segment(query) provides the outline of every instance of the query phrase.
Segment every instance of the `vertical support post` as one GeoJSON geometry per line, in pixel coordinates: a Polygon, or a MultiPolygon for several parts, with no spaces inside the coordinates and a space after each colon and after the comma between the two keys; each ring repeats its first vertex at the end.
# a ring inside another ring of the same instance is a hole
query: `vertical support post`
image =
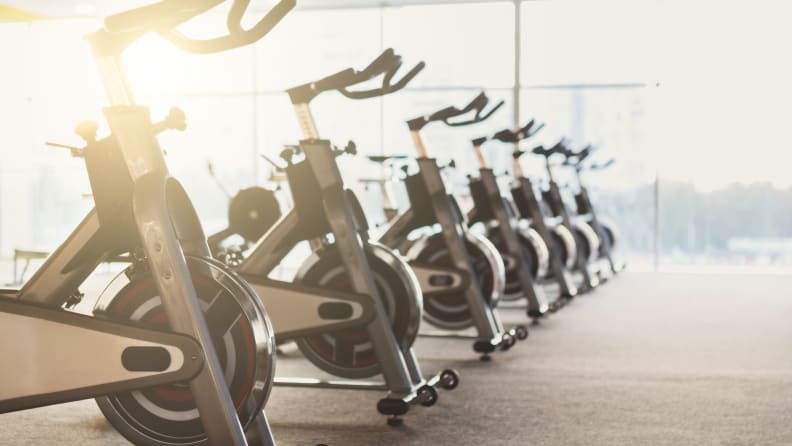
{"type": "Polygon", "coordinates": [[[521,45],[522,35],[521,16],[522,0],[514,0],[514,74],[513,97],[513,124],[514,128],[518,128],[520,123],[520,114],[521,110],[520,97],[521,71],[521,45]]]}
{"type": "Polygon", "coordinates": [[[660,185],[659,171],[656,175],[654,185],[654,266],[655,272],[659,271],[660,257],[661,246],[660,223],[660,185]]]}
{"type": "Polygon", "coordinates": [[[252,149],[251,154],[252,158],[250,161],[253,166],[252,176],[253,184],[260,184],[261,179],[260,176],[261,172],[260,165],[259,148],[263,146],[259,141],[259,127],[258,125],[260,113],[259,106],[259,97],[260,99],[259,88],[258,55],[253,45],[247,48],[252,55],[252,65],[251,76],[253,84],[253,92],[252,96],[253,104],[252,123],[253,121],[252,132],[252,149]]]}

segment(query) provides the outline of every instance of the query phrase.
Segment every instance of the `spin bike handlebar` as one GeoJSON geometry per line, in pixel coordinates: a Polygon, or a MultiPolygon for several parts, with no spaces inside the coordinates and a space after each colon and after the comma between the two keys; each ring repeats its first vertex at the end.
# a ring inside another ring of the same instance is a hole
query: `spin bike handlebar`
{"type": "Polygon", "coordinates": [[[451,127],[467,126],[485,121],[497,110],[504,105],[504,101],[501,101],[488,111],[484,111],[490,100],[483,91],[477,97],[461,110],[452,106],[444,108],[432,114],[412,119],[407,122],[408,126],[411,131],[419,131],[424,127],[431,122],[440,121],[451,127]],[[472,118],[467,120],[452,122],[451,119],[468,114],[471,112],[475,112],[472,118]]]}
{"type": "Polygon", "coordinates": [[[402,65],[402,57],[396,54],[393,49],[389,48],[362,70],[358,71],[353,68],[349,68],[314,82],[306,84],[287,90],[293,104],[307,104],[322,92],[336,90],[346,97],[352,99],[364,99],[386,95],[403,89],[425,66],[425,62],[420,62],[398,81],[394,82],[394,78],[402,65]],[[349,88],[375,78],[384,74],[380,88],[365,90],[351,91],[349,88]]]}
{"type": "Polygon", "coordinates": [[[175,46],[187,52],[200,54],[215,53],[251,44],[261,39],[275,27],[296,4],[296,0],[282,0],[251,28],[245,29],[241,23],[251,0],[233,0],[226,21],[227,35],[206,39],[197,39],[186,36],[175,30],[177,26],[217,6],[227,0],[163,0],[163,1],[134,9],[107,17],[104,22],[104,29],[111,39],[106,51],[117,54],[139,37],[149,32],[155,32],[175,46]]]}
{"type": "Polygon", "coordinates": [[[592,145],[588,145],[577,152],[569,150],[564,154],[569,158],[576,158],[576,164],[580,164],[592,154],[596,150],[592,145]]]}
{"type": "Polygon", "coordinates": [[[577,152],[567,150],[564,154],[566,158],[564,165],[575,167],[578,170],[603,170],[615,163],[615,159],[611,158],[603,163],[588,164],[590,165],[584,167],[583,163],[597,148],[593,146],[589,145],[577,152]]]}
{"type": "Polygon", "coordinates": [[[589,170],[601,170],[605,169],[609,167],[615,163],[615,158],[611,158],[606,161],[606,162],[599,164],[593,164],[589,166],[588,167],[589,170]]]}
{"type": "Polygon", "coordinates": [[[508,129],[501,130],[490,136],[473,139],[471,143],[475,146],[479,146],[489,140],[497,140],[503,142],[516,144],[521,141],[532,137],[544,127],[544,123],[538,124],[533,118],[524,126],[516,130],[508,129]]]}
{"type": "Polygon", "coordinates": [[[532,153],[543,156],[549,159],[549,157],[553,155],[558,153],[566,155],[570,153],[566,146],[566,139],[562,139],[553,146],[548,149],[541,145],[536,147],[531,150],[532,153]]]}

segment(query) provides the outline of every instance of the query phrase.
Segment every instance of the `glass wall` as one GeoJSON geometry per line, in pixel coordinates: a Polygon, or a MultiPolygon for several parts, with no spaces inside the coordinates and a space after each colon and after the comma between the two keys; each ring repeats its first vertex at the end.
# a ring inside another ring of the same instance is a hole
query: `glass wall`
{"type": "MultiPolygon", "coordinates": [[[[618,161],[608,170],[587,173],[583,176],[603,216],[612,216],[620,229],[620,252],[634,264],[650,265],[654,261],[653,254],[655,237],[653,184],[656,174],[648,145],[649,91],[638,27],[638,7],[626,2],[528,2],[521,3],[520,94],[520,113],[522,122],[534,118],[547,125],[531,144],[551,145],[565,137],[577,149],[593,143],[599,153],[593,156],[602,162],[613,157],[618,161]]],[[[543,160],[533,159],[526,162],[527,171],[543,179],[543,160]]],[[[557,167],[554,171],[561,183],[575,184],[574,175],[567,169],[557,167]]]]}
{"type": "Polygon", "coordinates": [[[651,67],[659,80],[652,106],[653,112],[651,138],[660,180],[659,196],[661,261],[665,264],[774,267],[790,265],[792,233],[789,209],[792,183],[784,137],[792,91],[789,82],[792,70],[784,54],[792,34],[787,22],[792,6],[787,3],[761,0],[756,2],[691,2],[668,9],[659,4],[651,4],[644,13],[654,21],[646,20],[646,49],[652,54],[651,67]],[[660,27],[674,31],[659,34],[660,27]]]}
{"type": "MultiPolygon", "coordinates": [[[[284,144],[293,144],[301,138],[285,89],[351,66],[362,67],[389,46],[404,56],[404,72],[422,59],[428,66],[404,92],[383,98],[355,102],[331,92],[311,104],[321,135],[341,146],[354,139],[361,153],[414,153],[404,120],[450,105],[464,105],[482,90],[505,105],[492,119],[476,128],[450,129],[440,125],[427,128],[424,136],[431,154],[442,161],[455,160],[458,184],[477,167],[468,140],[534,118],[547,125],[528,145],[551,144],[566,136],[575,148],[594,143],[599,149],[598,160],[617,158],[613,168],[584,177],[603,214],[613,216],[621,228],[621,250],[632,264],[787,265],[792,259],[792,227],[786,205],[792,186],[778,129],[784,128],[787,105],[792,99],[789,64],[767,54],[785,54],[781,43],[792,37],[783,19],[790,8],[768,0],[739,4],[604,0],[581,2],[507,0],[475,3],[296,11],[259,44],[226,53],[201,57],[183,54],[151,36],[136,44],[124,59],[140,103],[149,104],[156,118],[176,104],[188,114],[188,131],[167,133],[160,137],[172,170],[185,184],[210,232],[225,226],[227,194],[268,179],[271,167],[259,155],[277,158],[284,144]],[[208,164],[213,166],[217,182],[209,174],[208,164]]],[[[0,99],[2,104],[0,163],[0,256],[8,256],[15,248],[52,250],[92,205],[83,164],[64,150],[44,147],[45,140],[79,144],[71,129],[84,118],[102,121],[103,94],[83,35],[97,28],[99,21],[70,19],[20,24],[0,24],[0,55],[10,69],[0,70],[0,99]]],[[[360,156],[343,158],[341,164],[351,186],[359,176],[378,175],[377,169],[360,156]]],[[[485,148],[498,171],[509,167],[508,147],[485,148]]],[[[531,175],[544,178],[542,162],[533,158],[524,164],[531,175]]],[[[215,15],[201,20],[215,26],[224,19],[215,15]]],[[[374,200],[366,200],[372,214],[380,205],[374,200]]],[[[574,180],[558,168],[562,183],[574,180]]]]}
{"type": "MultiPolygon", "coordinates": [[[[483,4],[452,5],[455,21],[438,22],[433,18],[449,12],[449,6],[428,5],[397,8],[372,8],[294,12],[259,44],[220,54],[198,57],[182,53],[152,36],[142,39],[124,55],[129,78],[138,101],[151,107],[153,117],[163,116],[172,105],[187,112],[188,128],[185,132],[168,132],[159,137],[170,166],[192,197],[209,233],[225,226],[227,195],[267,179],[272,168],[259,154],[276,159],[285,144],[295,144],[302,136],[284,90],[352,66],[361,68],[390,46],[405,57],[403,73],[423,59],[428,65],[406,91],[392,97],[352,101],[335,92],[323,95],[311,104],[321,136],[340,146],[353,139],[362,154],[414,152],[404,120],[450,105],[463,105],[484,89],[496,100],[509,101],[487,127],[471,129],[472,134],[438,127],[427,129],[426,138],[433,155],[445,160],[457,159],[462,173],[473,167],[468,138],[512,125],[514,74],[514,5],[509,1],[483,4]],[[208,172],[211,163],[215,178],[208,172]]],[[[56,20],[29,24],[0,24],[0,58],[16,62],[16,70],[3,70],[0,97],[5,105],[3,156],[0,177],[3,195],[0,199],[0,255],[9,256],[15,248],[49,250],[57,246],[91,206],[87,177],[81,160],[70,158],[67,150],[44,148],[47,140],[80,145],[72,130],[82,119],[102,120],[103,93],[87,46],[82,37],[98,27],[99,20],[56,20]]],[[[341,164],[350,185],[356,185],[358,173],[377,171],[363,156],[341,158],[341,164]]],[[[222,22],[220,15],[201,19],[194,27],[222,22]]],[[[370,211],[379,211],[379,203],[371,202],[370,211]]]]}

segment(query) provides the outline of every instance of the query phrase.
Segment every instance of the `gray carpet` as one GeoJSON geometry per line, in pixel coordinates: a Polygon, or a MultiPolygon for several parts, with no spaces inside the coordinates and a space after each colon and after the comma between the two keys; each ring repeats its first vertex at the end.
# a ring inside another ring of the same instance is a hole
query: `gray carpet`
{"type": "MultiPolygon", "coordinates": [[[[467,342],[419,339],[416,347],[425,373],[452,366],[462,372],[462,385],[452,392],[442,392],[437,406],[410,412],[402,428],[392,429],[374,411],[378,393],[275,388],[267,409],[277,440],[283,445],[310,445],[321,442],[335,446],[410,445],[792,445],[792,331],[791,277],[771,276],[626,273],[592,295],[581,298],[531,331],[530,339],[489,363],[478,362],[467,342]]],[[[82,402],[0,416],[0,445],[112,445],[125,443],[106,423],[92,402],[82,402]]],[[[312,369],[293,354],[280,359],[279,372],[311,376],[312,369]]],[[[521,321],[519,312],[511,310],[502,315],[507,322],[521,321]]]]}

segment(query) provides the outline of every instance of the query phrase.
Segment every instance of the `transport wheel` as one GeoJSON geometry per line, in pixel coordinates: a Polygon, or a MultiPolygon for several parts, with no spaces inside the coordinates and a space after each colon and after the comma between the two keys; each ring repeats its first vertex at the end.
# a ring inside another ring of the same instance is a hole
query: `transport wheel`
{"type": "MultiPolygon", "coordinates": [[[[527,255],[529,263],[528,266],[533,279],[546,275],[548,267],[549,257],[549,251],[539,235],[533,229],[518,231],[518,240],[522,249],[527,255]]],[[[519,278],[518,271],[516,264],[512,265],[506,264],[504,288],[502,299],[506,301],[512,301],[520,299],[524,296],[519,278]]],[[[491,241],[502,255],[508,255],[508,250],[502,237],[501,232],[498,226],[493,226],[488,229],[487,238],[491,241]]]]}
{"type": "MultiPolygon", "coordinates": [[[[188,266],[232,398],[243,426],[248,425],[263,408],[272,385],[275,355],[272,329],[259,299],[246,283],[220,263],[210,259],[187,257],[188,266]]],[[[188,383],[177,383],[106,396],[96,400],[103,414],[115,428],[131,442],[137,445],[171,446],[176,445],[206,445],[207,439],[188,383]]],[[[149,272],[122,274],[114,279],[100,298],[94,312],[98,316],[114,320],[126,321],[155,329],[168,329],[168,322],[155,281],[149,272]]]]}
{"type": "Polygon", "coordinates": [[[424,385],[417,391],[422,398],[421,405],[425,407],[430,407],[434,405],[437,401],[439,397],[438,393],[436,389],[428,385],[424,385]]]}
{"type": "Polygon", "coordinates": [[[459,385],[460,379],[458,374],[455,370],[451,369],[447,369],[442,371],[439,382],[441,387],[446,390],[453,390],[459,385]]]}
{"type": "Polygon", "coordinates": [[[502,351],[507,351],[513,347],[516,344],[517,340],[515,337],[510,334],[506,333],[504,333],[502,339],[503,337],[502,343],[500,347],[502,351]]]}
{"type": "MultiPolygon", "coordinates": [[[[407,265],[392,251],[378,244],[372,243],[366,247],[367,259],[373,274],[378,293],[399,346],[404,350],[411,348],[416,337],[421,319],[422,307],[417,279],[407,265]]],[[[336,376],[355,379],[371,377],[381,373],[381,367],[365,326],[360,326],[297,339],[297,345],[306,358],[321,369],[336,376]]],[[[296,283],[342,291],[352,291],[351,283],[335,246],[329,245],[313,254],[302,266],[296,276],[296,283]]]]}
{"type": "MultiPolygon", "coordinates": [[[[466,249],[473,259],[473,264],[482,295],[490,306],[495,307],[502,292],[505,279],[505,269],[497,249],[487,240],[482,236],[468,232],[465,244],[466,249]]],[[[470,327],[474,324],[463,290],[453,293],[434,295],[425,295],[423,299],[424,317],[427,321],[440,328],[452,330],[458,330],[470,327]]],[[[451,259],[442,234],[436,233],[415,244],[408,256],[418,262],[440,267],[453,267],[451,259]]]]}

